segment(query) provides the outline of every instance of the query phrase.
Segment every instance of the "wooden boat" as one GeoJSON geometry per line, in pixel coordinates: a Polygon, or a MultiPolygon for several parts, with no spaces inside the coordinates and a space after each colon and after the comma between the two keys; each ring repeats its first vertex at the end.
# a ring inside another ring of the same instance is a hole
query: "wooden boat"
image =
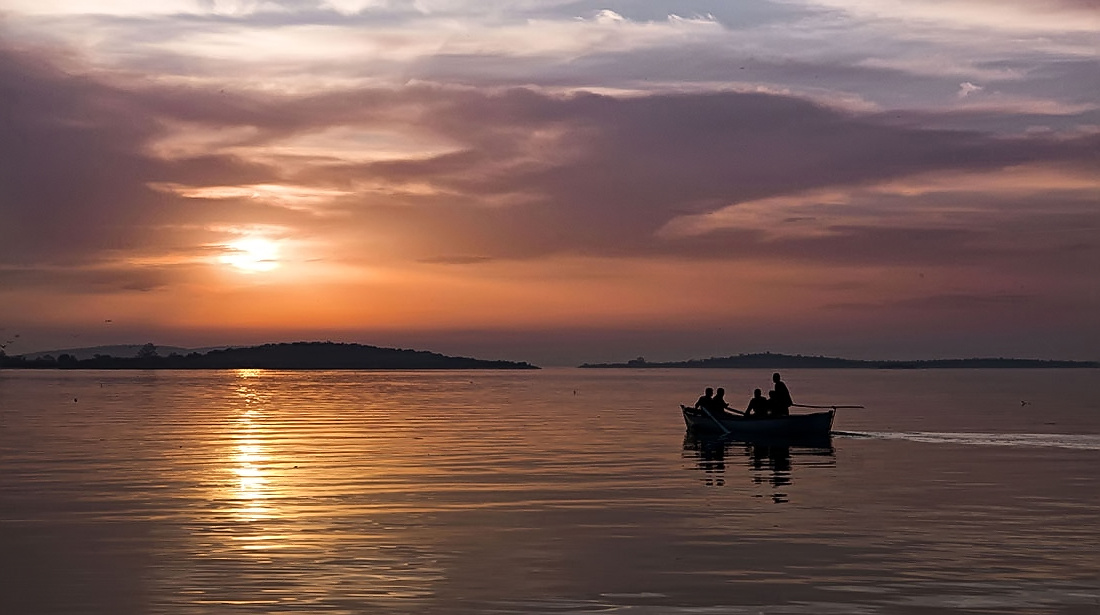
{"type": "Polygon", "coordinates": [[[831,409],[827,411],[793,415],[782,417],[761,419],[747,418],[725,414],[719,417],[713,412],[710,417],[705,411],[681,405],[684,419],[688,429],[693,431],[727,433],[734,436],[746,435],[806,436],[811,435],[826,436],[830,433],[835,411],[831,409]]]}

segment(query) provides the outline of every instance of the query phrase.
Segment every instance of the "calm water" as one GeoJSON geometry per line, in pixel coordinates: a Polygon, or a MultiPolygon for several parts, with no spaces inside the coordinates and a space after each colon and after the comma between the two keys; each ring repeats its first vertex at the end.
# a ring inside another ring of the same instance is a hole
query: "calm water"
{"type": "Polygon", "coordinates": [[[834,428],[844,433],[817,447],[768,447],[686,438],[677,403],[694,401],[704,386],[725,386],[736,402],[769,383],[769,373],[753,371],[612,371],[561,369],[532,372],[0,372],[0,613],[706,613],[1099,613],[1100,609],[1100,374],[1095,370],[948,371],[789,371],[784,374],[797,403],[864,404],[865,410],[840,410],[834,428]]]}

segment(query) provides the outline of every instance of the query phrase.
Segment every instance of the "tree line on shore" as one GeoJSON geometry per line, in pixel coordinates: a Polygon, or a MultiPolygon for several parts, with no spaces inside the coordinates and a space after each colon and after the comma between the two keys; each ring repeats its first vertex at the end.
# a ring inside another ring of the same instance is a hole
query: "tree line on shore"
{"type": "Polygon", "coordinates": [[[31,369],[285,369],[289,370],[326,369],[538,369],[530,363],[448,356],[433,352],[404,349],[383,348],[365,345],[328,342],[295,342],[213,350],[204,353],[194,352],[183,354],[177,353],[161,356],[153,343],[144,344],[133,357],[120,357],[97,354],[90,358],[78,358],[70,354],[49,355],[33,358],[0,354],[0,368],[31,369]]]}
{"type": "Polygon", "coordinates": [[[778,369],[851,368],[876,369],[1009,368],[1100,368],[1100,362],[1055,360],[1000,358],[981,358],[914,360],[862,360],[831,357],[777,354],[768,352],[670,362],[650,362],[641,357],[623,363],[581,364],[581,368],[623,368],[640,369],[663,368],[778,369]]]}

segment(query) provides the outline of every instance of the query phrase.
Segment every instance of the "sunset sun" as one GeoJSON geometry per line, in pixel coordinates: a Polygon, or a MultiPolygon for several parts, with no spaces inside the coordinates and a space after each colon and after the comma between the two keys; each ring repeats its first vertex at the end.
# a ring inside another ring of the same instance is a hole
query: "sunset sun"
{"type": "Polygon", "coordinates": [[[279,267],[278,256],[278,245],[273,240],[257,237],[248,237],[231,242],[224,245],[225,251],[219,259],[221,263],[231,266],[244,273],[255,273],[271,271],[279,267]]]}

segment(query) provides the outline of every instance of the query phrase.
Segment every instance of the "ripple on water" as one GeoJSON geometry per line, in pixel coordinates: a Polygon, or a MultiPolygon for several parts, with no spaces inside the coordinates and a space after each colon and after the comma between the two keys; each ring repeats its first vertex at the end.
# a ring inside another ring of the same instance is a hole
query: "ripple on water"
{"type": "MultiPolygon", "coordinates": [[[[864,437],[835,437],[823,445],[699,440],[685,433],[677,405],[702,385],[742,377],[733,372],[594,373],[586,370],[467,373],[272,372],[244,370],[221,372],[0,372],[0,540],[6,592],[0,593],[0,613],[436,612],[457,613],[873,613],[942,610],[1057,612],[1100,605],[1100,563],[1095,530],[1100,524],[1099,436],[1042,434],[1016,429],[1018,433],[954,432],[945,420],[907,408],[845,415],[864,437]],[[900,431],[894,423],[927,422],[924,431],[900,431]]],[[[928,375],[869,374],[847,383],[859,401],[896,395],[910,376],[915,391],[928,395],[928,375]]],[[[825,387],[824,376],[807,374],[794,382],[825,387]]],[[[937,409],[963,394],[946,386],[937,409]]],[[[1084,421],[1060,407],[1060,421],[1084,421]]]]}

